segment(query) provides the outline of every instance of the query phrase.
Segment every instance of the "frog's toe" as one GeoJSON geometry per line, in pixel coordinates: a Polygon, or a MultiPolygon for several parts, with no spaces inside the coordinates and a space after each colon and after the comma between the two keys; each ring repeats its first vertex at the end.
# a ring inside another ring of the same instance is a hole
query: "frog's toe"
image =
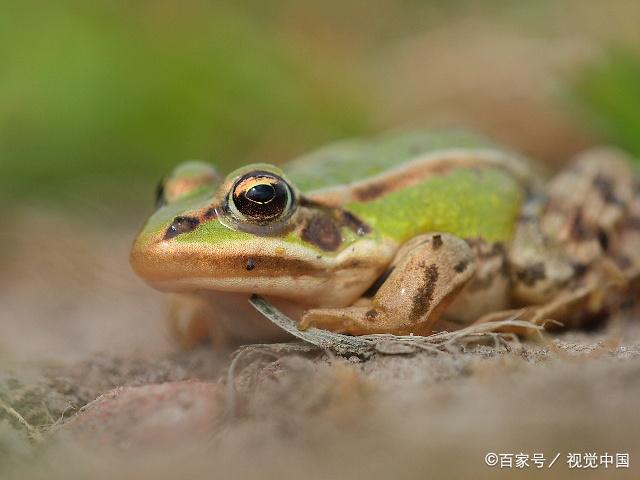
{"type": "Polygon", "coordinates": [[[343,309],[312,309],[306,311],[298,324],[298,328],[301,330],[305,330],[312,327],[328,330],[341,333],[348,317],[343,314],[343,309]]]}
{"type": "Polygon", "coordinates": [[[355,335],[359,335],[373,333],[378,333],[381,329],[375,325],[378,315],[377,311],[368,307],[358,306],[342,308],[315,309],[307,310],[298,324],[299,330],[305,330],[311,327],[327,330],[337,333],[341,333],[355,335]]]}
{"type": "Polygon", "coordinates": [[[306,330],[311,327],[315,327],[316,326],[314,322],[314,316],[309,313],[311,312],[307,311],[299,321],[297,325],[298,329],[302,331],[306,330]]]}

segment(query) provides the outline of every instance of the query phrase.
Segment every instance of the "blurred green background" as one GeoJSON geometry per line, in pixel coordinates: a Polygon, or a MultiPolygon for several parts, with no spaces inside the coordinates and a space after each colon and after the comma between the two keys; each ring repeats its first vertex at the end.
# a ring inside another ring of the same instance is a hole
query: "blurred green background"
{"type": "Polygon", "coordinates": [[[154,184],[180,160],[198,158],[215,162],[224,172],[245,161],[282,161],[333,139],[410,126],[466,126],[483,130],[500,140],[548,162],[560,161],[586,145],[610,140],[640,155],[640,58],[638,54],[638,2],[542,1],[538,2],[385,0],[377,1],[258,1],[210,2],[194,0],[121,2],[110,0],[47,2],[40,0],[4,0],[0,24],[0,199],[5,206],[41,206],[64,211],[103,208],[126,212],[151,208],[154,184]]]}

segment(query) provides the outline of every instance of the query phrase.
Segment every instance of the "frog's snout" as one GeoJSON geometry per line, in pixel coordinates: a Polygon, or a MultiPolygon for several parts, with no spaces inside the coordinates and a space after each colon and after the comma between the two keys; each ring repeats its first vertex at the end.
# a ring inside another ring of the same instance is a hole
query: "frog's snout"
{"type": "Polygon", "coordinates": [[[129,261],[135,273],[147,281],[150,267],[154,262],[153,255],[148,241],[146,241],[142,235],[138,235],[134,241],[129,256],[129,261]]]}

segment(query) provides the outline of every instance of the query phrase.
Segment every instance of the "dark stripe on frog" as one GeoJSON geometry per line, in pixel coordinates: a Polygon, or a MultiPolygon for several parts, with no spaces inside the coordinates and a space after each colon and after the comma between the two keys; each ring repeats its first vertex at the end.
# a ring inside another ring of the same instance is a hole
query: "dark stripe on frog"
{"type": "Polygon", "coordinates": [[[313,215],[303,229],[301,234],[301,238],[323,250],[328,251],[336,251],[342,243],[342,236],[339,228],[331,217],[323,213],[313,215]]]}
{"type": "Polygon", "coordinates": [[[372,183],[363,187],[358,188],[354,190],[355,196],[358,201],[368,201],[373,200],[381,196],[386,192],[388,188],[383,181],[376,183],[372,183]]]}
{"type": "MultiPolygon", "coordinates": [[[[465,288],[470,292],[488,289],[497,278],[504,277],[508,277],[510,273],[510,267],[504,245],[501,242],[489,243],[481,239],[465,239],[473,251],[480,265],[484,264],[486,265],[498,259],[499,265],[495,268],[480,268],[469,283],[465,288]]],[[[453,269],[458,273],[463,273],[469,265],[469,262],[460,261],[453,269]]]]}
{"type": "Polygon", "coordinates": [[[218,217],[216,206],[212,206],[207,208],[199,214],[190,216],[177,216],[167,230],[162,240],[169,240],[181,234],[188,233],[194,230],[201,224],[214,219],[218,217]]]}
{"type": "Polygon", "coordinates": [[[462,273],[467,269],[469,264],[469,260],[461,260],[459,263],[454,266],[454,270],[458,273],[462,273]]]}
{"type": "Polygon", "coordinates": [[[541,262],[539,262],[523,268],[516,271],[516,275],[517,279],[523,283],[528,286],[533,286],[540,280],[546,279],[546,270],[545,265],[541,262]]]}
{"type": "Polygon", "coordinates": [[[471,169],[477,174],[482,173],[485,168],[498,169],[512,175],[526,189],[527,182],[522,173],[501,159],[487,157],[484,151],[473,152],[472,150],[465,153],[448,155],[442,151],[441,158],[435,159],[434,152],[425,155],[429,161],[420,161],[418,157],[409,164],[386,171],[382,178],[372,178],[359,181],[349,186],[343,185],[336,186],[335,190],[319,193],[318,197],[336,205],[355,201],[370,202],[395,191],[401,190],[431,178],[446,175],[462,169],[471,169]]]}
{"type": "Polygon", "coordinates": [[[601,228],[599,228],[597,232],[597,239],[600,246],[603,251],[607,251],[609,248],[609,236],[605,230],[601,228]]]}
{"type": "Polygon", "coordinates": [[[211,220],[212,219],[217,218],[217,211],[215,207],[209,207],[203,214],[203,219],[207,220],[211,220]]]}
{"type": "Polygon", "coordinates": [[[328,206],[319,202],[313,201],[306,197],[301,197],[299,201],[299,206],[301,207],[324,211],[328,216],[332,217],[339,227],[344,227],[348,228],[356,234],[360,236],[365,235],[371,232],[371,227],[354,214],[353,213],[341,208],[328,206]]]}
{"type": "Polygon", "coordinates": [[[600,194],[603,200],[607,203],[622,206],[623,202],[618,198],[614,191],[614,182],[610,179],[599,173],[593,180],[593,184],[600,194]]]}
{"type": "Polygon", "coordinates": [[[504,245],[502,242],[488,242],[479,238],[464,238],[479,259],[489,259],[498,256],[506,257],[506,253],[504,245]]]}
{"type": "Polygon", "coordinates": [[[586,273],[588,272],[589,268],[589,266],[583,263],[577,262],[572,262],[571,266],[574,272],[575,277],[581,277],[586,273]]]}
{"type": "MultiPolygon", "coordinates": [[[[443,175],[459,167],[443,164],[430,165],[428,169],[422,168],[415,168],[417,174],[404,175],[394,179],[391,176],[385,179],[371,181],[355,188],[353,192],[354,196],[357,201],[367,202],[375,199],[393,191],[399,190],[405,186],[419,182],[424,177],[435,175],[443,175]]],[[[409,171],[413,169],[406,169],[409,171]]]]}
{"type": "Polygon", "coordinates": [[[573,238],[579,241],[587,240],[591,240],[594,236],[594,232],[588,230],[584,224],[583,213],[581,208],[578,208],[575,213],[571,229],[571,233],[573,238]]]}
{"type": "Polygon", "coordinates": [[[409,315],[409,320],[412,322],[416,322],[427,313],[431,305],[436,286],[439,278],[439,273],[437,265],[433,264],[425,267],[423,273],[423,282],[413,299],[412,309],[409,315]]]}
{"type": "Polygon", "coordinates": [[[371,228],[352,213],[345,210],[341,210],[341,225],[345,226],[351,230],[356,234],[361,236],[371,232],[371,228]]]}
{"type": "Polygon", "coordinates": [[[579,242],[583,242],[596,240],[603,251],[607,251],[609,246],[609,237],[607,232],[601,228],[589,228],[585,225],[584,220],[583,211],[579,207],[576,211],[571,230],[572,238],[579,242]]]}
{"type": "MultiPolygon", "coordinates": [[[[307,277],[330,278],[334,274],[342,269],[342,267],[329,270],[324,266],[316,265],[312,262],[275,255],[265,255],[253,254],[250,258],[255,266],[253,270],[247,270],[247,258],[241,259],[234,256],[213,259],[205,252],[195,252],[191,250],[184,251],[172,251],[166,253],[168,261],[162,271],[154,271],[153,276],[159,280],[174,280],[179,273],[181,279],[197,278],[200,274],[189,275],[188,271],[200,272],[204,266],[210,265],[217,272],[224,272],[225,277],[234,278],[250,278],[258,274],[273,274],[273,272],[285,272],[292,277],[307,277]],[[172,270],[171,265],[175,265],[176,270],[172,270]]],[[[364,268],[375,267],[363,261],[360,266],[364,268]]]]}
{"type": "Polygon", "coordinates": [[[365,318],[370,321],[375,321],[378,315],[378,311],[374,309],[370,309],[372,310],[368,310],[365,314],[365,318]]]}
{"type": "Polygon", "coordinates": [[[173,221],[165,233],[164,240],[171,239],[181,234],[190,232],[196,229],[200,223],[199,219],[194,217],[178,216],[173,221]]]}

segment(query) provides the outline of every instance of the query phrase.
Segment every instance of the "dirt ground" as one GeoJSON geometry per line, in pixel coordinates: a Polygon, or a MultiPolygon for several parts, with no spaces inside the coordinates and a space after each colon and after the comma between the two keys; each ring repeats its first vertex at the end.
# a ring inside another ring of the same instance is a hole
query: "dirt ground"
{"type": "Polygon", "coordinates": [[[572,332],[544,341],[504,344],[484,343],[449,352],[393,356],[378,355],[368,361],[340,358],[313,349],[297,352],[260,348],[244,352],[229,375],[233,346],[219,351],[206,347],[182,353],[169,342],[164,329],[163,297],[142,284],[130,271],[125,258],[130,239],[128,228],[107,234],[85,228],[79,234],[72,221],[32,214],[23,219],[11,254],[5,258],[1,289],[0,344],[0,478],[351,478],[363,476],[370,478],[495,478],[499,473],[524,478],[552,474],[553,478],[637,478],[640,382],[640,326],[637,312],[627,311],[608,327],[594,332],[572,332]],[[630,469],[583,468],[578,474],[566,464],[569,453],[606,455],[629,454],[630,469]],[[529,454],[529,468],[486,466],[486,454],[529,454]],[[49,249],[34,248],[41,233],[55,227],[59,233],[49,240],[49,249]],[[543,454],[547,464],[540,470],[531,462],[534,453],[543,454]],[[38,301],[27,301],[37,290],[38,301]],[[553,467],[547,465],[559,453],[553,467]]]}

